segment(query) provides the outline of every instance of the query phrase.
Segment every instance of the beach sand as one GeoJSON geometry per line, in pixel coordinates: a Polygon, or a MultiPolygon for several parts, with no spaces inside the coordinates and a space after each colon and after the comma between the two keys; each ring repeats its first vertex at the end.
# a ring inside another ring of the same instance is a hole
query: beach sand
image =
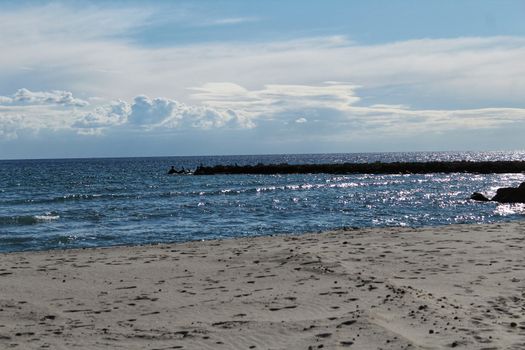
{"type": "Polygon", "coordinates": [[[0,254],[0,348],[5,349],[376,349],[525,349],[525,222],[505,224],[477,225],[453,225],[445,227],[416,229],[404,228],[352,230],[295,236],[278,236],[147,246],[0,254]]]}

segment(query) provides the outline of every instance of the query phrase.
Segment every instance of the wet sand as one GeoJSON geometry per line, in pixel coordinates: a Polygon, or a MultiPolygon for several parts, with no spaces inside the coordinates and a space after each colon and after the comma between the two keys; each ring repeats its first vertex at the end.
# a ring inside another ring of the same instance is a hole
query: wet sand
{"type": "Polygon", "coordinates": [[[280,236],[148,246],[0,254],[0,348],[33,349],[391,349],[525,349],[525,222],[506,224],[478,225],[456,225],[438,228],[411,229],[407,228],[353,230],[296,236],[280,236]]]}

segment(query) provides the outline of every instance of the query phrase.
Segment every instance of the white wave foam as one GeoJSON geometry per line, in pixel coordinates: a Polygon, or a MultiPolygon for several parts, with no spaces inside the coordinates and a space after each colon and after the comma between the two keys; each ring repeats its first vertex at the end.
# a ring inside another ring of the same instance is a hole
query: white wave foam
{"type": "Polygon", "coordinates": [[[57,220],[61,217],[58,215],[47,214],[45,215],[35,215],[34,218],[39,221],[48,221],[57,220]]]}

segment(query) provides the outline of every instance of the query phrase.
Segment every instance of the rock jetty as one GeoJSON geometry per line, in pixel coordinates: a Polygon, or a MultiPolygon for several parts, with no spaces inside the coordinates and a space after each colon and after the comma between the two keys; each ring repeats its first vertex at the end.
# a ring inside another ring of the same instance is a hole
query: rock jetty
{"type": "MultiPolygon", "coordinates": [[[[500,188],[497,190],[496,194],[490,201],[493,201],[501,203],[525,203],[525,182],[522,182],[519,187],[515,188],[512,187],[500,188]]],[[[487,197],[480,193],[476,192],[470,197],[472,200],[485,201],[489,201],[487,197]]]]}
{"type": "Polygon", "coordinates": [[[381,162],[369,163],[313,164],[268,164],[246,165],[242,166],[234,165],[198,166],[193,175],[245,174],[300,174],[317,173],[340,174],[416,174],[439,173],[477,173],[481,174],[500,173],[521,173],[525,172],[525,161],[499,161],[487,162],[452,161],[450,162],[399,162],[385,163],[381,162]]]}

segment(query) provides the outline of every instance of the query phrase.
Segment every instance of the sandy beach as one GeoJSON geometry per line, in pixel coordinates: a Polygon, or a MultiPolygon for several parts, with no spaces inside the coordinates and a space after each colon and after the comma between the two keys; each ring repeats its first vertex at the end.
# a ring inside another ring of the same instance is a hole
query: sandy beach
{"type": "Polygon", "coordinates": [[[416,229],[404,228],[351,230],[294,236],[278,236],[147,246],[0,254],[0,348],[33,349],[383,349],[525,349],[525,225],[521,222],[505,224],[477,225],[453,225],[445,227],[416,229]]]}

